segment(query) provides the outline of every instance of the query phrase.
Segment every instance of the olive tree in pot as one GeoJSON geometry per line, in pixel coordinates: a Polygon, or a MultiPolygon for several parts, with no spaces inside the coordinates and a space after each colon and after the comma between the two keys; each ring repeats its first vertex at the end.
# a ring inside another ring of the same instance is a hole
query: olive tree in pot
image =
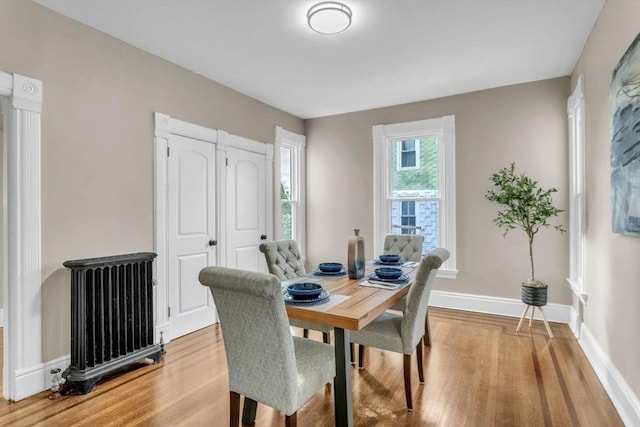
{"type": "Polygon", "coordinates": [[[527,305],[523,319],[529,306],[541,307],[547,304],[547,285],[536,279],[535,274],[533,250],[534,237],[543,228],[553,228],[562,233],[566,231],[562,226],[549,223],[550,218],[558,215],[562,211],[553,205],[552,193],[557,192],[556,188],[544,189],[540,188],[538,182],[523,174],[515,174],[515,162],[490,176],[495,188],[485,193],[485,199],[500,204],[500,209],[493,221],[498,227],[504,228],[504,237],[510,230],[517,229],[524,231],[528,238],[531,275],[528,281],[522,283],[522,301],[527,305]]]}

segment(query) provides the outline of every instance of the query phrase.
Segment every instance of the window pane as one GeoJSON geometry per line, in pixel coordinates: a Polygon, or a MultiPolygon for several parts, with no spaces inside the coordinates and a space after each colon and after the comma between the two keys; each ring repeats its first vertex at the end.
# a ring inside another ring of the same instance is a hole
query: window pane
{"type": "Polygon", "coordinates": [[[292,239],[294,238],[292,230],[293,230],[293,226],[292,205],[289,203],[282,203],[281,214],[281,231],[282,239],[292,239]]]}
{"type": "Polygon", "coordinates": [[[415,167],[416,165],[416,152],[414,151],[404,151],[402,152],[401,163],[401,167],[404,168],[411,167],[415,167]]]}
{"type": "Polygon", "coordinates": [[[413,140],[396,140],[391,142],[391,198],[414,197],[438,197],[439,176],[438,165],[438,138],[434,136],[413,140]],[[413,146],[414,151],[405,151],[404,148],[413,146]],[[405,169],[408,164],[419,167],[405,169]]]}
{"type": "Polygon", "coordinates": [[[422,253],[425,254],[439,246],[439,201],[393,201],[391,204],[391,234],[418,234],[424,236],[424,241],[422,253]]]}
{"type": "Polygon", "coordinates": [[[293,149],[286,147],[282,147],[281,150],[280,160],[281,162],[281,186],[280,193],[281,200],[293,200],[293,192],[294,190],[292,186],[293,166],[293,149]]]}

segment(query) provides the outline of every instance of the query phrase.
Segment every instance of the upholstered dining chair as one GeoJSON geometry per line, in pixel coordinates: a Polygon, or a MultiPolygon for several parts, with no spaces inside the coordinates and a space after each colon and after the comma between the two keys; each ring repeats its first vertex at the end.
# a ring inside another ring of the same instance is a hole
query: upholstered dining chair
{"type": "Polygon", "coordinates": [[[262,403],[285,413],[285,426],[297,426],[297,412],[314,394],[335,377],[334,349],[330,345],[299,337],[292,336],[279,281],[273,275],[219,267],[205,267],[199,274],[199,281],[210,289],[219,315],[228,368],[230,399],[230,426],[238,427],[240,417],[240,395],[253,401],[262,403]]]}
{"type": "Polygon", "coordinates": [[[424,236],[420,235],[392,234],[385,235],[383,249],[383,253],[397,255],[401,256],[404,260],[417,262],[421,260],[422,256],[422,248],[424,240],[424,236]]]}
{"type": "Polygon", "coordinates": [[[382,349],[403,354],[405,396],[408,409],[412,411],[411,382],[411,357],[415,350],[417,354],[418,370],[420,383],[424,383],[423,360],[423,348],[424,322],[422,321],[427,315],[428,302],[433,282],[438,269],[449,256],[449,252],[443,248],[437,248],[425,256],[422,260],[413,283],[410,287],[406,301],[406,306],[402,315],[386,311],[361,330],[351,332],[351,342],[360,344],[360,365],[361,369],[364,361],[363,346],[371,346],[382,349]]]}
{"type": "MultiPolygon", "coordinates": [[[[419,262],[422,257],[422,248],[424,240],[424,236],[418,235],[405,235],[387,234],[384,241],[383,253],[399,255],[407,261],[419,262]]],[[[425,319],[425,329],[424,342],[425,346],[431,346],[430,331],[428,320],[428,316],[425,319]]],[[[406,304],[406,298],[403,298],[391,308],[394,310],[404,311],[406,304]]]]}
{"type": "MultiPolygon", "coordinates": [[[[265,256],[267,267],[270,273],[277,277],[281,281],[283,281],[306,275],[306,272],[299,248],[295,240],[282,240],[278,241],[266,242],[260,244],[259,249],[265,256]]],[[[304,338],[307,338],[309,329],[320,331],[323,333],[323,342],[330,343],[330,332],[334,329],[329,326],[306,321],[291,319],[289,324],[303,329],[304,338]]]]}

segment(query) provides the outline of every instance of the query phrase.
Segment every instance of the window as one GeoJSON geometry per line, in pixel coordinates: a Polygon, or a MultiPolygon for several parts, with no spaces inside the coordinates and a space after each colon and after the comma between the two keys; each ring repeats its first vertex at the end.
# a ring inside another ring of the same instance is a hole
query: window
{"type": "Polygon", "coordinates": [[[419,234],[424,236],[423,255],[437,247],[446,247],[452,255],[439,272],[439,277],[456,278],[455,233],[455,124],[453,115],[440,118],[387,125],[373,126],[374,160],[374,249],[376,254],[381,253],[385,234],[419,234]]]}
{"type": "Polygon", "coordinates": [[[292,239],[297,241],[301,252],[305,253],[305,235],[306,229],[304,221],[305,217],[304,208],[304,196],[305,184],[304,180],[305,154],[305,137],[276,126],[274,173],[279,179],[274,180],[276,185],[275,189],[277,202],[274,207],[276,222],[274,232],[275,239],[292,239]]]}
{"type": "Polygon", "coordinates": [[[584,130],[584,97],[583,93],[584,81],[583,76],[579,75],[576,88],[568,100],[569,142],[569,154],[570,160],[569,171],[570,175],[569,184],[569,230],[570,252],[570,275],[568,281],[574,294],[586,305],[587,291],[584,278],[585,252],[584,247],[585,225],[585,175],[584,152],[585,139],[584,130]]]}
{"type": "Polygon", "coordinates": [[[402,201],[402,213],[401,220],[402,230],[402,234],[416,234],[414,228],[416,224],[415,205],[415,201],[402,201]]]}
{"type": "Polygon", "coordinates": [[[412,139],[408,140],[403,140],[398,144],[396,144],[398,149],[401,151],[398,157],[399,164],[398,169],[415,168],[419,168],[419,146],[420,148],[419,140],[412,139]]]}

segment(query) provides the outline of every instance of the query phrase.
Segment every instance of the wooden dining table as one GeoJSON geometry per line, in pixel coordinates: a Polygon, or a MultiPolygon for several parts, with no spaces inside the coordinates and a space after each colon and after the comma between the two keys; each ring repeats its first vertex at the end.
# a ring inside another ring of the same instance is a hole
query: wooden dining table
{"type": "MultiPolygon", "coordinates": [[[[293,305],[288,304],[286,308],[288,316],[293,319],[304,320],[334,327],[334,338],[336,373],[334,384],[334,395],[335,425],[341,427],[353,427],[353,406],[351,380],[351,362],[349,330],[361,330],[378,316],[398,302],[408,293],[409,289],[408,285],[395,289],[385,289],[360,285],[379,266],[370,261],[366,265],[364,278],[350,279],[347,275],[339,276],[324,276],[312,274],[283,282],[283,287],[289,284],[303,281],[320,283],[329,294],[329,302],[334,294],[341,302],[325,310],[318,309],[312,305],[297,304],[293,305]]],[[[413,281],[419,263],[406,263],[399,266],[409,277],[409,284],[413,281]]]]}

